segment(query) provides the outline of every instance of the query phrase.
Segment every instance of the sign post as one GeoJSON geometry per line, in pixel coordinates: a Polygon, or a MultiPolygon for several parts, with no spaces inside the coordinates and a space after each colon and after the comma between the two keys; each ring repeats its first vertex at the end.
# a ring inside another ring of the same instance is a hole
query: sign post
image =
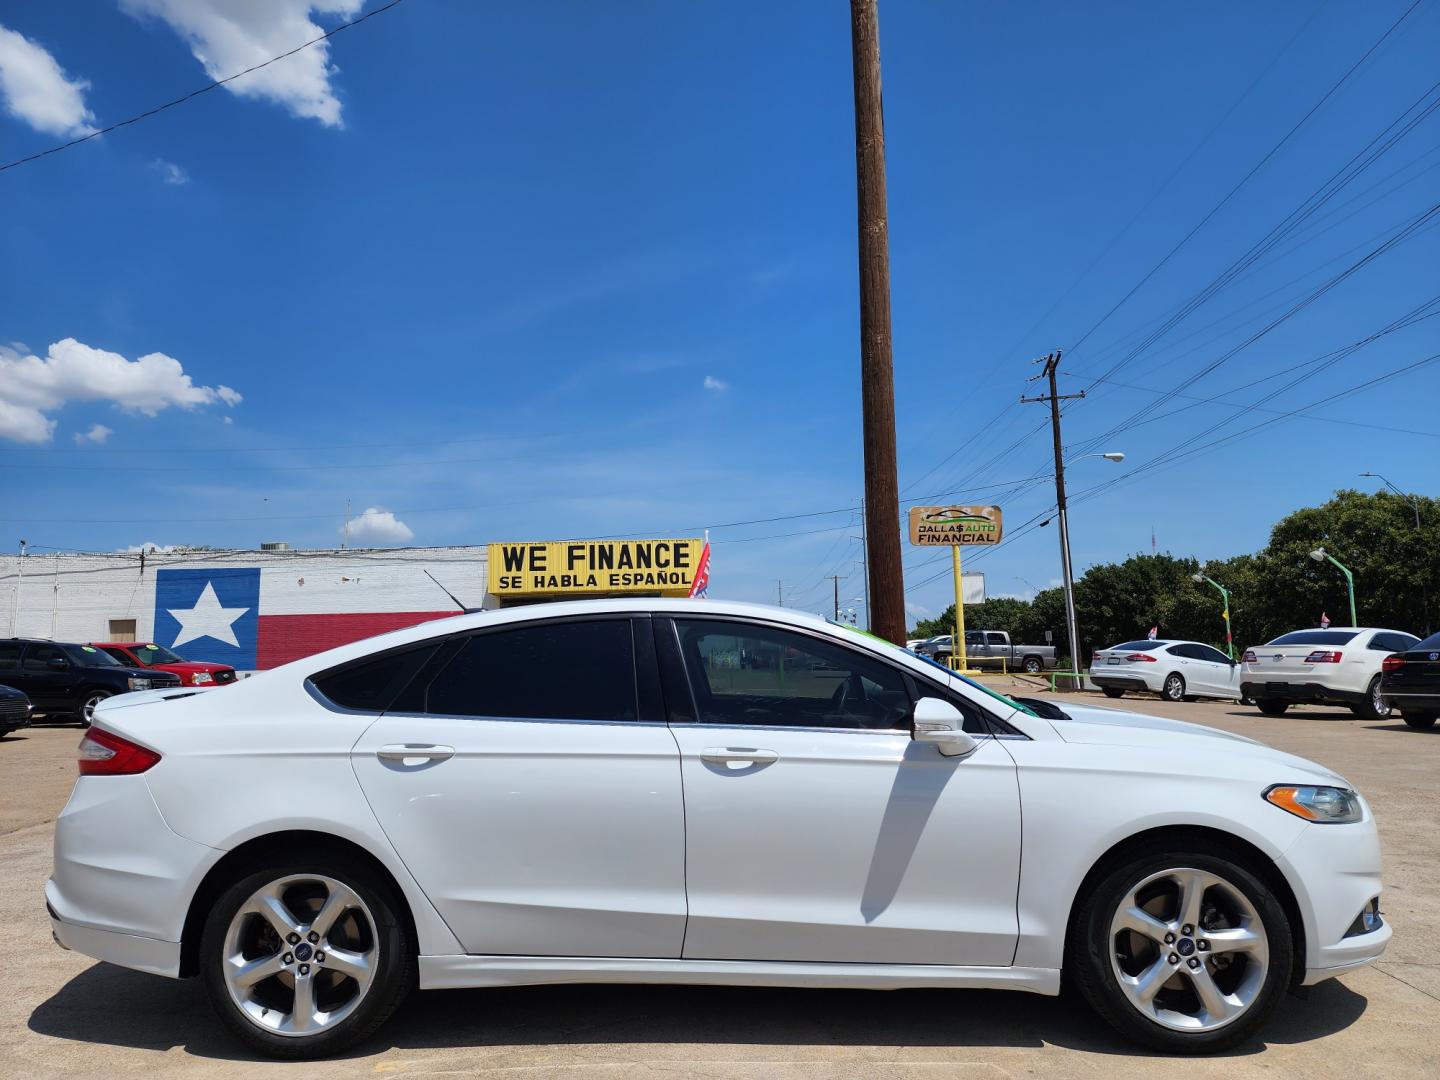
{"type": "Polygon", "coordinates": [[[1002,514],[998,506],[934,506],[910,508],[910,543],[917,546],[951,546],[955,599],[955,652],[951,655],[960,657],[958,669],[961,673],[969,673],[965,633],[963,583],[961,549],[966,546],[999,544],[1002,534],[1002,514]]]}

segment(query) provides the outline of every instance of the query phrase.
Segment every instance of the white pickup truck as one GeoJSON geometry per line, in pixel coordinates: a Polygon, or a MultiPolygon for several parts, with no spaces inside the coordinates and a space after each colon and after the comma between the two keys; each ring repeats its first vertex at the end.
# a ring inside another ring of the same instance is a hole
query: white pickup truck
{"type": "MultiPolygon", "coordinates": [[[[1056,668],[1056,649],[1050,645],[1014,645],[1006,631],[965,630],[966,659],[970,667],[1001,669],[1036,673],[1056,668]]],[[[941,663],[947,663],[956,652],[952,635],[943,635],[923,643],[915,650],[941,663]]]]}

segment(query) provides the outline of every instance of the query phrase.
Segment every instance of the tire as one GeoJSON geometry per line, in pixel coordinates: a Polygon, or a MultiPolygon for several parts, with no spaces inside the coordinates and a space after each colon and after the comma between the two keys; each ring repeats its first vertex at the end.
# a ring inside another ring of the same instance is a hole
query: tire
{"type": "Polygon", "coordinates": [[[937,663],[948,666],[952,655],[948,653],[937,653],[934,658],[937,663]]]}
{"type": "Polygon", "coordinates": [[[1264,872],[1219,845],[1191,839],[1178,851],[1162,839],[1126,853],[1103,870],[1100,882],[1079,900],[1067,937],[1065,973],[1093,1009],[1123,1036],[1165,1053],[1200,1054],[1224,1050],[1250,1039],[1274,1011],[1289,984],[1293,960],[1293,932],[1283,907],[1264,879],[1264,872]],[[1222,929],[1250,931],[1245,948],[1220,948],[1223,939],[1210,935],[1222,929]],[[1189,907],[1202,913],[1193,923],[1185,923],[1184,899],[1198,887],[1200,897],[1189,907]],[[1148,919],[1127,920],[1123,913],[1134,906],[1148,919]]]}
{"type": "Polygon", "coordinates": [[[1166,677],[1159,695],[1165,701],[1178,702],[1185,699],[1185,679],[1177,672],[1172,672],[1166,677]]]}
{"type": "Polygon", "coordinates": [[[1026,657],[1023,662],[1023,670],[1028,674],[1038,674],[1042,671],[1043,667],[1042,661],[1036,657],[1026,657]]]}
{"type": "Polygon", "coordinates": [[[1106,697],[1116,699],[1123,697],[1125,692],[1122,688],[1108,687],[1103,687],[1103,692],[1106,697]]]}
{"type": "Polygon", "coordinates": [[[1401,715],[1405,725],[1413,730],[1429,730],[1435,725],[1437,718],[1437,713],[1409,713],[1401,715]]]}
{"type": "Polygon", "coordinates": [[[1367,686],[1363,702],[1352,707],[1352,711],[1359,718],[1369,720],[1382,720],[1389,716],[1391,710],[1389,705],[1384,700],[1380,692],[1381,676],[1375,675],[1367,686]]]}
{"type": "Polygon", "coordinates": [[[114,695],[108,691],[100,690],[87,691],[82,697],[76,715],[80,727],[85,730],[91,726],[94,711],[98,704],[114,695]]]}
{"type": "Polygon", "coordinates": [[[403,903],[388,882],[363,862],[341,853],[303,849],[276,862],[246,866],[214,904],[204,924],[199,953],[199,973],[213,1007],[226,1027],[243,1042],[269,1056],[284,1059],[314,1059],[339,1053],[372,1034],[404,1000],[416,982],[416,948],[403,914],[403,903]],[[244,985],[236,978],[237,962],[264,963],[274,971],[244,985]],[[307,1022],[297,1015],[297,986],[308,986],[308,1000],[326,1019],[307,1022]],[[337,898],[338,913],[313,941],[310,927],[330,898],[337,898]],[[261,914],[254,903],[267,895],[280,904],[270,916],[261,914]],[[341,955],[351,967],[338,967],[341,955]],[[278,927],[289,927],[283,938],[278,927]]]}
{"type": "Polygon", "coordinates": [[[1288,709],[1288,703],[1279,701],[1263,700],[1256,701],[1256,708],[1263,714],[1268,716],[1277,717],[1283,715],[1288,709]]]}

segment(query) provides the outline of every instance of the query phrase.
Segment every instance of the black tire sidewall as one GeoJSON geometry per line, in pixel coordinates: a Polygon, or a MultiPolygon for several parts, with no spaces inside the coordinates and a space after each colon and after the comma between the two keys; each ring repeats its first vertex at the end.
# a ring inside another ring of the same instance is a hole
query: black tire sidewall
{"type": "Polygon", "coordinates": [[[1078,907],[1070,929],[1066,959],[1066,973],[1094,1010],[1122,1035],[1163,1052],[1201,1054],[1222,1051],[1248,1039],[1265,1023],[1284,995],[1290,979],[1295,939],[1285,909],[1258,871],[1220,846],[1193,840],[1179,850],[1165,850],[1159,845],[1138,849],[1115,863],[1078,907]],[[1109,925],[1116,907],[1131,887],[1153,873],[1183,866],[1214,872],[1242,891],[1258,913],[1268,938],[1270,968],[1256,1001],[1242,1017],[1210,1033],[1184,1033],[1165,1028],[1137,1012],[1117,983],[1110,960],[1109,925]]]}
{"type": "Polygon", "coordinates": [[[1113,699],[1117,699],[1123,697],[1125,692],[1123,689],[1107,687],[1103,689],[1105,696],[1113,699]]]}
{"type": "Polygon", "coordinates": [[[1032,674],[1036,674],[1042,671],[1042,666],[1041,662],[1033,658],[1029,658],[1024,661],[1023,668],[1026,673],[1032,674]]]}
{"type": "Polygon", "coordinates": [[[1377,689],[1380,683],[1380,676],[1376,675],[1367,685],[1364,700],[1356,707],[1355,711],[1361,718],[1369,720],[1383,720],[1388,716],[1391,710],[1387,707],[1382,711],[1374,706],[1377,689]]]}
{"type": "Polygon", "coordinates": [[[1437,718],[1434,713],[1414,714],[1406,714],[1402,713],[1401,717],[1407,727],[1413,730],[1428,730],[1435,725],[1437,718]]]}
{"type": "Polygon", "coordinates": [[[1161,696],[1165,701],[1178,702],[1184,700],[1186,686],[1183,677],[1177,673],[1170,673],[1162,685],[1161,696]],[[1172,694],[1170,690],[1172,681],[1178,681],[1179,693],[1172,694]]]}
{"type": "Polygon", "coordinates": [[[399,914],[404,904],[391,887],[366,863],[339,853],[319,852],[308,858],[302,852],[283,860],[246,866],[212,906],[203,928],[198,956],[200,979],[216,1012],[229,1031],[269,1057],[299,1060],[335,1055],[369,1036],[386,1020],[414,986],[416,978],[416,951],[406,922],[399,914]],[[222,972],[224,940],[232,916],[257,889],[281,877],[305,874],[321,875],[339,880],[360,895],[374,918],[379,960],[375,979],[364,1000],[349,1017],[332,1028],[314,1036],[280,1036],[262,1030],[245,1017],[231,999],[222,972]]]}
{"type": "Polygon", "coordinates": [[[1282,716],[1288,709],[1288,703],[1283,702],[1263,701],[1257,701],[1256,708],[1263,714],[1269,716],[1282,716]]]}

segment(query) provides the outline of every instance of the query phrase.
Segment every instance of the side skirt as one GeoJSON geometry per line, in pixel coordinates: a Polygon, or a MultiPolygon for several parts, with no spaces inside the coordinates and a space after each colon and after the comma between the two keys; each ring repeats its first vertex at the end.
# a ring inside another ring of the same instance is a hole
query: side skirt
{"type": "Polygon", "coordinates": [[[942,987],[1021,990],[1052,996],[1060,992],[1060,971],[1048,968],[984,967],[672,959],[447,955],[419,957],[419,984],[422,989],[468,988],[572,983],[612,983],[778,986],[823,988],[896,989],[916,987],[942,987]]]}

